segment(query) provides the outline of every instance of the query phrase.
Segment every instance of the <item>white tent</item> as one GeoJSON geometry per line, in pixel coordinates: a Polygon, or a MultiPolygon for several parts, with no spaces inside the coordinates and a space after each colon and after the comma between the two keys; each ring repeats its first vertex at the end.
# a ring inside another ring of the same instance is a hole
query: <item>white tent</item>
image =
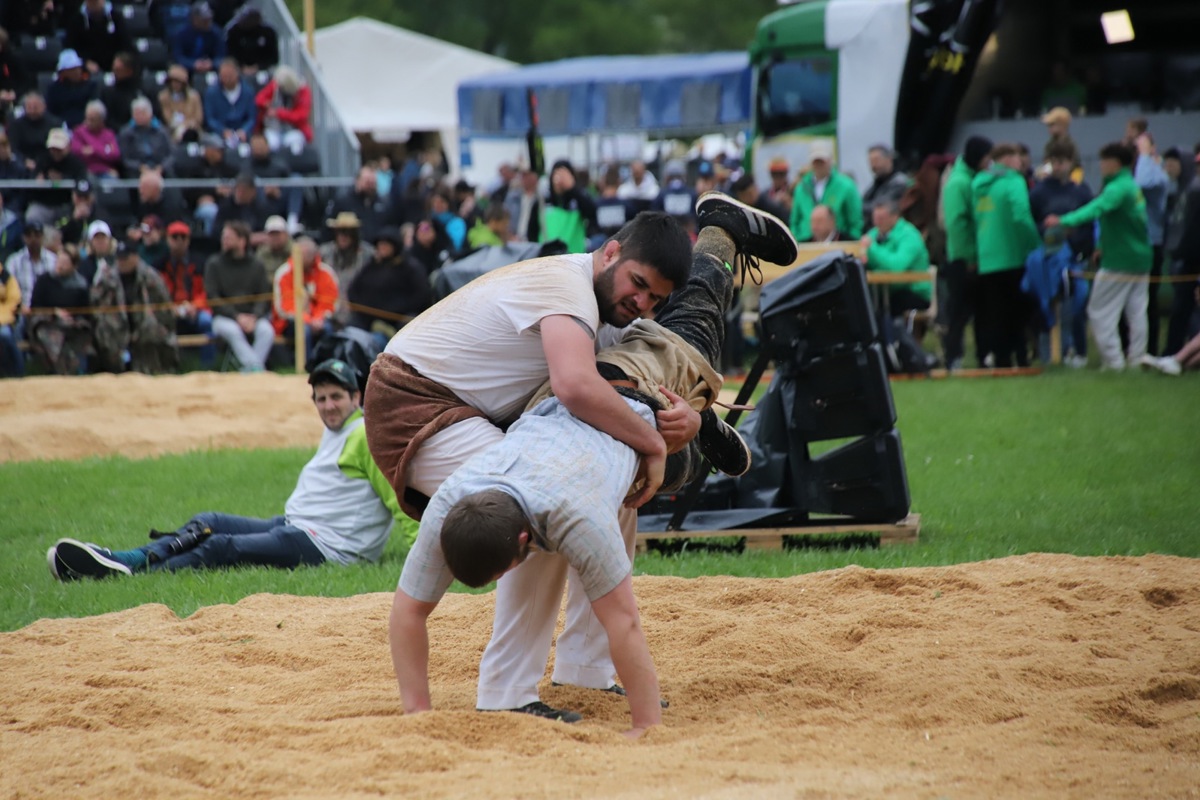
{"type": "Polygon", "coordinates": [[[370,19],[358,17],[315,31],[316,60],[341,116],[356,133],[369,133],[378,140],[404,141],[413,131],[439,131],[452,171],[458,167],[458,135],[457,86],[462,80],[517,67],[515,63],[370,19]]]}

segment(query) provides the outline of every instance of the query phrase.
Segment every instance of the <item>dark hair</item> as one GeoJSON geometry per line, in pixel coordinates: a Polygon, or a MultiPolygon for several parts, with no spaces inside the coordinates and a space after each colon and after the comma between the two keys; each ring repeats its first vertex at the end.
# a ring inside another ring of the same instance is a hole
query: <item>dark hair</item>
{"type": "Polygon", "coordinates": [[[601,183],[602,186],[615,188],[621,186],[620,168],[615,165],[610,165],[605,171],[601,183]]]}
{"type": "Polygon", "coordinates": [[[1130,167],[1134,162],[1134,149],[1131,147],[1121,142],[1111,142],[1100,149],[1099,156],[1102,160],[1109,159],[1116,160],[1124,167],[1130,167]]]}
{"type": "Polygon", "coordinates": [[[992,161],[998,161],[1002,158],[1018,154],[1020,152],[1017,145],[1012,143],[999,143],[994,146],[990,154],[992,161]]]}
{"type": "Polygon", "coordinates": [[[248,247],[250,243],[251,235],[251,231],[248,225],[244,222],[240,220],[232,220],[225,223],[223,227],[231,229],[238,237],[242,239],[248,247]]]}
{"type": "Polygon", "coordinates": [[[610,240],[621,244],[621,260],[635,260],[653,268],[676,288],[682,287],[686,282],[690,273],[691,261],[691,241],[686,231],[676,219],[666,212],[644,211],[624,225],[610,240]]]}
{"type": "Polygon", "coordinates": [[[1075,154],[1073,146],[1071,143],[1058,140],[1053,140],[1045,147],[1045,154],[1048,160],[1059,159],[1073,161],[1075,154]]]}
{"type": "Polygon", "coordinates": [[[476,588],[486,585],[508,569],[521,555],[520,532],[528,528],[528,523],[519,505],[513,497],[497,489],[492,489],[469,495],[453,505],[443,522],[440,537],[444,558],[450,571],[455,578],[469,587],[476,588]]]}
{"type": "Polygon", "coordinates": [[[1182,154],[1178,147],[1172,146],[1165,151],[1162,156],[1163,160],[1170,159],[1182,162],[1183,158],[1182,154]]]}
{"type": "Polygon", "coordinates": [[[1143,117],[1134,117],[1129,120],[1127,124],[1135,130],[1139,135],[1148,132],[1148,121],[1143,117]]]}
{"type": "Polygon", "coordinates": [[[487,209],[484,219],[485,223],[507,221],[511,219],[511,213],[509,209],[502,204],[494,203],[487,209]]]}
{"type": "Polygon", "coordinates": [[[740,194],[753,186],[755,182],[753,174],[749,172],[746,172],[731,184],[731,190],[735,196],[740,194]]]}

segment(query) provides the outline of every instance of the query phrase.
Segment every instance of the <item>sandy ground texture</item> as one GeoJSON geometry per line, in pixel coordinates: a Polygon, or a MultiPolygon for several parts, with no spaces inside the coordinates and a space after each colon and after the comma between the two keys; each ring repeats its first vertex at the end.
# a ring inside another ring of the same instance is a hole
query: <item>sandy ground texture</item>
{"type": "Polygon", "coordinates": [[[223,448],[316,447],[322,427],[310,399],[306,376],[265,373],[251,374],[196,372],[183,375],[153,377],[134,373],[80,377],[32,377],[0,384],[0,463],[36,459],[71,459],[97,455],[121,455],[137,458],[190,450],[223,448]]]}
{"type": "Polygon", "coordinates": [[[450,595],[431,620],[434,713],[402,716],[387,654],[388,594],[332,599],[258,595],[181,620],[159,604],[86,619],[45,620],[0,637],[0,797],[135,797],[674,798],[1179,798],[1200,796],[1200,569],[1195,560],[1163,557],[1093,559],[1034,555],[953,567],[878,571],[850,568],[780,580],[639,578],[634,582],[669,707],[663,725],[635,744],[620,737],[628,710],[619,697],[544,683],[543,699],[581,709],[587,718],[576,726],[472,709],[477,663],[490,629],[492,596],[450,595]]]}
{"type": "MultiPolygon", "coordinates": [[[[156,604],[92,618],[45,620],[0,636],[0,798],[207,797],[602,798],[1200,798],[1200,561],[1166,557],[1090,559],[1053,555],[1033,555],[952,567],[878,571],[850,568],[781,580],[636,578],[635,585],[669,708],[663,725],[635,744],[622,738],[628,706],[614,695],[543,684],[542,699],[584,711],[585,722],[571,726],[505,713],[473,711],[476,668],[491,625],[492,596],[450,595],[432,618],[432,682],[437,712],[403,717],[387,651],[388,594],[336,599],[259,595],[180,619],[156,604]]],[[[136,456],[207,447],[313,446],[320,432],[301,376],[200,374],[156,379],[134,376],[8,381],[0,394],[0,460],[120,453],[136,456]]]]}

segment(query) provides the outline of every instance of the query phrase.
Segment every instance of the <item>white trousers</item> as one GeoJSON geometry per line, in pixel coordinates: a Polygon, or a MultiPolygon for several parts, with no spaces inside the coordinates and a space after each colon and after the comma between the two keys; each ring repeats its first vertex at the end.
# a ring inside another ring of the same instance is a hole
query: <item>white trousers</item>
{"type": "Polygon", "coordinates": [[[213,315],[213,333],[225,341],[231,349],[243,369],[264,369],[274,342],[275,331],[267,317],[258,317],[255,324],[253,347],[248,341],[246,335],[236,320],[230,317],[213,315]]]}
{"type": "Polygon", "coordinates": [[[1148,305],[1148,276],[1123,273],[1100,269],[1096,275],[1088,302],[1088,315],[1103,367],[1122,369],[1126,363],[1136,364],[1146,352],[1148,341],[1147,309],[1148,305]],[[1129,350],[1127,356],[1122,355],[1118,324],[1124,313],[1129,332],[1129,350]]]}
{"type": "MultiPolygon", "coordinates": [[[[517,708],[539,699],[537,686],[544,675],[563,594],[568,589],[564,630],[558,638],[553,678],[556,682],[598,689],[611,687],[617,677],[603,627],[595,616],[577,574],[559,554],[533,552],[523,564],[500,579],[497,586],[493,632],[481,662],[476,708],[497,710],[517,708]]],[[[483,418],[472,418],[451,426],[428,439],[409,464],[408,485],[431,497],[443,481],[470,457],[502,439],[504,433],[483,418]]],[[[632,563],[636,532],[636,512],[622,508],[620,513],[621,531],[632,563]]]]}

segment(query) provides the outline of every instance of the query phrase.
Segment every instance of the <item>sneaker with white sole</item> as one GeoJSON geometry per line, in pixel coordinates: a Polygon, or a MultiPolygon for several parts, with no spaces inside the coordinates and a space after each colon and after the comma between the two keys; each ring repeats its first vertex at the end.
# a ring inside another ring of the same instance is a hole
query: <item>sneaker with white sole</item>
{"type": "Polygon", "coordinates": [[[1164,356],[1160,358],[1147,354],[1140,359],[1141,366],[1156,369],[1166,375],[1173,376],[1179,376],[1182,372],[1182,366],[1174,357],[1168,356],[1164,356]]]}
{"type": "Polygon", "coordinates": [[[113,558],[112,551],[93,544],[80,542],[69,538],[59,540],[47,555],[51,563],[51,571],[58,577],[66,570],[77,578],[84,577],[99,579],[116,575],[132,575],[130,567],[113,558]]]}
{"type": "Polygon", "coordinates": [[[759,259],[783,266],[791,266],[798,257],[797,245],[788,226],[776,217],[716,191],[709,191],[699,197],[695,206],[698,230],[710,226],[721,228],[733,239],[744,283],[748,275],[755,284],[763,282],[759,259]]]}

